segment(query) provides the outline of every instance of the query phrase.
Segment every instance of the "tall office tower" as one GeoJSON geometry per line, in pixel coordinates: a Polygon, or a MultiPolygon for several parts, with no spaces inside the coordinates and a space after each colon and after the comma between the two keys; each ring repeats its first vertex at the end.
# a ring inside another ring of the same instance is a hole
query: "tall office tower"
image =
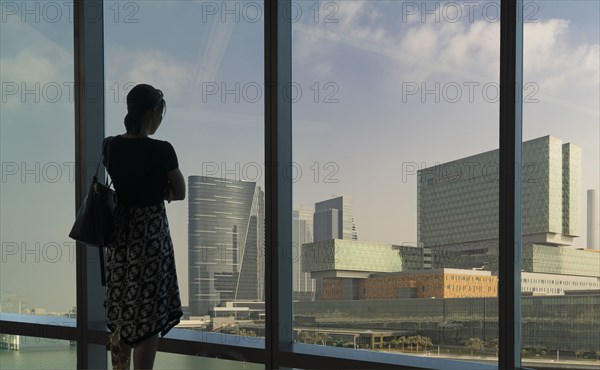
{"type": "Polygon", "coordinates": [[[598,214],[598,191],[591,189],[587,191],[587,245],[589,249],[600,250],[600,243],[599,238],[600,224],[598,214]]]}
{"type": "Polygon", "coordinates": [[[313,213],[311,209],[301,208],[293,209],[292,228],[292,239],[294,244],[293,257],[293,299],[299,301],[313,301],[315,297],[316,284],[315,279],[312,279],[309,272],[303,272],[302,260],[301,260],[303,245],[313,241],[312,227],[313,223],[313,213]]]}
{"type": "Polygon", "coordinates": [[[189,194],[188,199],[188,253],[189,275],[189,305],[191,315],[207,315],[210,309],[226,301],[242,300],[249,301],[262,301],[264,297],[264,193],[256,183],[201,176],[189,176],[188,181],[189,194]]]}
{"type": "MultiPolygon", "coordinates": [[[[434,268],[443,267],[496,269],[491,266],[497,261],[498,245],[498,210],[499,192],[497,172],[499,157],[498,149],[423,169],[418,172],[417,196],[418,208],[418,242],[424,247],[433,248],[434,268]]],[[[522,181],[522,245],[570,246],[581,233],[581,148],[571,144],[562,144],[560,139],[550,136],[523,142],[522,181]]]]}
{"type": "Polygon", "coordinates": [[[345,197],[342,196],[319,202],[315,204],[314,218],[313,222],[314,226],[314,242],[333,239],[344,239],[357,240],[357,233],[355,224],[352,213],[352,201],[350,197],[345,197]]]}

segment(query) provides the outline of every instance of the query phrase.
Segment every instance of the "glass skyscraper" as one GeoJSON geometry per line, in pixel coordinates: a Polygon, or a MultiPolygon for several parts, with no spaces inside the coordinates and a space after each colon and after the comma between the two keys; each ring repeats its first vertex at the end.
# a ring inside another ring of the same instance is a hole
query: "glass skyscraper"
{"type": "MultiPolygon", "coordinates": [[[[418,173],[418,245],[432,249],[434,257],[434,267],[477,268],[491,269],[490,260],[496,261],[498,253],[498,206],[499,199],[498,176],[498,150],[493,150],[457,160],[422,169],[418,173]]],[[[524,246],[536,244],[559,247],[571,246],[575,238],[581,235],[581,148],[569,143],[563,144],[561,140],[551,135],[523,142],[523,155],[521,176],[522,186],[522,241],[524,246]]]]}
{"type": "Polygon", "coordinates": [[[292,226],[292,239],[294,244],[292,252],[293,264],[293,275],[292,279],[293,285],[293,299],[299,301],[310,301],[315,299],[316,284],[315,279],[311,278],[310,273],[303,271],[301,255],[304,244],[309,243],[313,241],[313,213],[311,209],[301,208],[293,209],[292,226]]]}
{"type": "Polygon", "coordinates": [[[207,315],[212,307],[219,306],[222,302],[238,300],[251,301],[263,301],[264,294],[264,191],[254,182],[239,181],[203,176],[189,176],[188,181],[189,193],[188,242],[189,286],[189,296],[190,314],[195,315],[207,315]]]}
{"type": "Polygon", "coordinates": [[[314,221],[314,242],[333,239],[345,239],[358,240],[356,227],[353,216],[352,209],[352,201],[350,197],[339,196],[331,199],[315,203],[314,221]]]}

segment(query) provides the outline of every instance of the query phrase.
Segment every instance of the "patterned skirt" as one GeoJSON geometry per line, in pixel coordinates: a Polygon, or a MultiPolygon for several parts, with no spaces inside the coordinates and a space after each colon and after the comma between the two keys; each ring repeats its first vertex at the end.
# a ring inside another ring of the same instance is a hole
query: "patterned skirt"
{"type": "Polygon", "coordinates": [[[112,333],[120,322],[121,341],[132,346],[158,333],[164,336],[173,327],[178,324],[183,316],[177,278],[173,247],[164,204],[145,207],[133,207],[117,206],[115,210],[115,228],[114,241],[107,247],[106,281],[106,298],[104,304],[107,315],[107,326],[112,333]]]}

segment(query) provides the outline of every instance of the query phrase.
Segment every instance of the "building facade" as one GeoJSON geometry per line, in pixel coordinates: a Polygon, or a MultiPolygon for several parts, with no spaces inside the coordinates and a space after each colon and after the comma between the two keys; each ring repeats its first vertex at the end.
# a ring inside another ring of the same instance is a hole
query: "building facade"
{"type": "Polygon", "coordinates": [[[191,315],[207,315],[212,307],[216,307],[227,301],[243,300],[248,301],[262,301],[264,297],[264,193],[256,183],[201,176],[189,176],[188,181],[188,235],[189,303],[191,315]]]}
{"type": "Polygon", "coordinates": [[[410,246],[347,240],[334,239],[305,244],[302,251],[303,270],[310,273],[313,278],[336,277],[345,277],[366,278],[376,272],[393,272],[422,270],[426,264],[428,253],[427,249],[410,246]]]}
{"type": "Polygon", "coordinates": [[[312,210],[304,208],[298,208],[293,210],[292,225],[292,233],[293,249],[292,253],[293,263],[293,274],[292,278],[293,288],[293,299],[296,301],[310,301],[315,299],[316,285],[315,279],[311,278],[310,273],[303,271],[301,256],[303,245],[313,241],[313,214],[312,210]]]}
{"type": "MultiPolygon", "coordinates": [[[[360,279],[354,278],[322,278],[323,292],[320,300],[344,300],[348,299],[363,300],[414,298],[458,298],[497,297],[498,291],[498,277],[489,271],[452,269],[437,269],[433,270],[409,271],[394,273],[373,273],[367,278],[360,279]],[[356,295],[351,291],[356,284],[356,295]]],[[[577,276],[526,272],[522,272],[521,279],[521,290],[522,294],[539,295],[563,295],[567,292],[600,292],[600,278],[587,276],[577,276]]]]}
{"type": "Polygon", "coordinates": [[[521,272],[521,289],[522,293],[530,293],[533,295],[563,295],[567,292],[584,291],[600,291],[600,277],[564,275],[540,273],[521,272]]]}
{"type": "Polygon", "coordinates": [[[557,248],[552,246],[535,244],[522,246],[522,271],[529,272],[555,274],[579,276],[586,276],[600,278],[600,251],[595,250],[567,247],[557,248]]]}
{"type": "Polygon", "coordinates": [[[358,240],[356,227],[353,216],[352,207],[352,201],[350,197],[344,196],[334,198],[315,203],[315,208],[313,221],[314,223],[314,241],[318,241],[335,239],[358,240]]]}
{"type": "MultiPolygon", "coordinates": [[[[313,325],[321,329],[328,328],[335,334],[335,328],[342,327],[346,329],[395,330],[403,331],[405,336],[422,335],[430,337],[434,343],[444,346],[464,346],[464,341],[473,337],[479,338],[488,343],[499,337],[498,311],[499,305],[498,298],[492,297],[446,299],[418,298],[396,299],[299,302],[294,305],[294,315],[312,319],[313,325]]],[[[546,296],[524,296],[521,300],[522,347],[528,349],[544,349],[555,356],[557,351],[587,351],[593,354],[600,349],[600,317],[599,313],[600,294],[586,294],[546,296]]]]}
{"type": "MultiPolygon", "coordinates": [[[[476,268],[493,269],[488,260],[498,260],[498,204],[499,200],[498,185],[498,149],[423,169],[418,172],[417,194],[418,200],[418,242],[420,246],[432,248],[435,268],[476,268]],[[488,262],[482,260],[487,255],[488,262]]],[[[522,245],[538,244],[559,247],[572,245],[575,238],[581,235],[581,148],[569,143],[563,144],[560,139],[550,136],[523,142],[523,159],[521,175],[522,187],[522,245]]]]}
{"type": "MultiPolygon", "coordinates": [[[[361,300],[411,298],[454,298],[477,297],[497,297],[497,278],[488,271],[459,270],[455,269],[439,269],[435,270],[407,271],[394,273],[374,274],[367,278],[358,280],[358,290],[357,299],[361,300]]],[[[323,279],[323,300],[341,300],[349,296],[344,290],[351,286],[344,278],[323,279]]]]}

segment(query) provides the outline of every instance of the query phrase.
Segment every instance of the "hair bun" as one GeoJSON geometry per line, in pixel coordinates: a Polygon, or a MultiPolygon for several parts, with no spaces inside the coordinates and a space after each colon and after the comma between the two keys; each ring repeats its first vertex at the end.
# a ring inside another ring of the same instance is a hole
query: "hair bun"
{"type": "MultiPolygon", "coordinates": [[[[127,108],[128,112],[124,119],[124,123],[126,127],[127,132],[136,135],[141,130],[142,122],[141,118],[147,110],[154,108],[162,100],[162,92],[147,84],[138,84],[130,90],[127,96],[127,108]]],[[[163,111],[166,107],[164,103],[161,104],[163,111]]]]}

